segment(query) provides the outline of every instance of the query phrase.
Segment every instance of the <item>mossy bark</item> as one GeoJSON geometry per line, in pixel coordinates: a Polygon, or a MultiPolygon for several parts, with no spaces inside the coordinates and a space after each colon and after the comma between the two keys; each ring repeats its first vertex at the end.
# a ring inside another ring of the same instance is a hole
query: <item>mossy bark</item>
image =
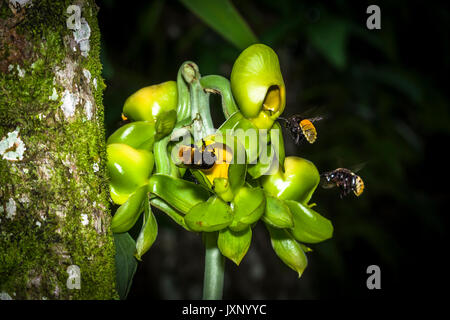
{"type": "Polygon", "coordinates": [[[114,256],[115,251],[110,225],[110,210],[105,159],[102,94],[105,87],[101,77],[100,50],[100,35],[96,17],[98,9],[94,0],[55,1],[51,0],[27,1],[12,1],[0,0],[0,140],[0,152],[0,298],[27,299],[117,299],[114,256]],[[80,271],[80,288],[70,285],[70,266],[78,266],[80,271]],[[67,8],[74,5],[80,8],[81,23],[73,27],[73,11],[67,8]],[[72,26],[66,23],[71,18],[72,26]],[[11,145],[5,148],[9,140],[11,145]]]}

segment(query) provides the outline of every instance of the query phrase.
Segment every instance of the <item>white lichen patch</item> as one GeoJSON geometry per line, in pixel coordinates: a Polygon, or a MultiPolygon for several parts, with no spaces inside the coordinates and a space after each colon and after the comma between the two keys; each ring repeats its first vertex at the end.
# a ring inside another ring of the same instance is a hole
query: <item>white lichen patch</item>
{"type": "Polygon", "coordinates": [[[86,214],[81,214],[81,221],[82,225],[86,226],[87,224],[88,226],[89,222],[88,215],[86,214]]]}
{"type": "Polygon", "coordinates": [[[13,300],[11,296],[6,292],[1,292],[0,295],[0,300],[13,300]]]}
{"type": "Polygon", "coordinates": [[[97,233],[100,234],[104,233],[104,231],[102,227],[103,227],[102,218],[100,217],[96,217],[94,220],[94,227],[97,233]]]}
{"type": "Polygon", "coordinates": [[[73,31],[73,35],[74,39],[77,43],[79,46],[82,56],[87,57],[90,49],[90,44],[89,39],[91,34],[91,30],[90,27],[85,18],[81,18],[80,23],[80,28],[77,29],[73,31]]]}
{"type": "Polygon", "coordinates": [[[30,0],[9,0],[10,4],[14,5],[16,7],[21,6],[19,7],[23,7],[27,5],[27,4],[33,2],[30,0]]]}
{"type": "MultiPolygon", "coordinates": [[[[61,108],[63,115],[66,120],[70,120],[75,116],[77,107],[79,105],[83,107],[83,112],[87,120],[93,120],[95,113],[95,105],[90,88],[86,83],[90,83],[92,76],[88,69],[80,69],[76,62],[66,58],[64,62],[64,69],[56,67],[54,71],[56,73],[53,81],[56,88],[58,85],[62,86],[64,91],[59,93],[60,96],[61,108]],[[74,78],[78,78],[81,71],[86,81],[83,86],[72,82],[74,78]]],[[[51,99],[58,95],[55,91],[49,98],[51,99]]]]}
{"type": "Polygon", "coordinates": [[[62,85],[63,87],[67,89],[72,88],[73,79],[75,78],[77,66],[77,63],[73,61],[70,59],[66,58],[63,63],[64,69],[57,67],[54,70],[55,76],[53,80],[54,84],[58,83],[62,85]]]}
{"type": "Polygon", "coordinates": [[[77,105],[79,101],[79,97],[75,94],[74,94],[68,91],[70,90],[65,90],[63,94],[61,108],[63,112],[66,119],[74,116],[75,112],[76,105],[77,105]]]}
{"type": "Polygon", "coordinates": [[[99,170],[99,164],[98,163],[94,163],[93,166],[93,168],[94,172],[98,172],[99,170]]]}
{"type": "Polygon", "coordinates": [[[85,69],[82,70],[83,74],[85,77],[87,81],[87,83],[90,83],[91,78],[91,74],[89,70],[85,69]]]}
{"type": "Polygon", "coordinates": [[[51,177],[53,173],[52,168],[48,166],[45,164],[41,164],[37,169],[38,174],[41,179],[45,180],[49,180],[51,177]]]}
{"type": "Polygon", "coordinates": [[[20,198],[17,200],[21,203],[25,205],[27,205],[31,202],[28,195],[26,194],[22,194],[20,198]]]}
{"type": "Polygon", "coordinates": [[[58,95],[56,89],[57,88],[53,88],[52,94],[53,95],[49,96],[49,100],[56,101],[58,99],[58,95]]]}
{"type": "MultiPolygon", "coordinates": [[[[13,198],[9,198],[5,205],[6,214],[6,218],[8,219],[12,219],[15,217],[17,208],[16,203],[13,198]]],[[[4,211],[1,205],[1,214],[4,211]]]]}
{"type": "Polygon", "coordinates": [[[91,101],[87,100],[85,103],[84,108],[86,116],[88,120],[91,120],[93,115],[93,107],[91,101]]]}
{"type": "Polygon", "coordinates": [[[42,221],[46,221],[46,213],[47,215],[46,211],[42,210],[40,210],[36,213],[38,213],[38,215],[42,221]]]}
{"type": "Polygon", "coordinates": [[[55,212],[56,216],[57,216],[62,219],[65,219],[66,215],[65,208],[62,206],[58,205],[55,210],[55,212]]]}
{"type": "Polygon", "coordinates": [[[15,65],[15,68],[14,67],[14,65],[10,64],[9,66],[8,64],[8,72],[13,72],[14,70],[15,69],[17,71],[17,75],[22,78],[24,77],[26,73],[24,69],[22,69],[19,65],[15,65]]]}
{"type": "Polygon", "coordinates": [[[93,81],[94,88],[97,89],[97,78],[94,78],[93,81]]]}
{"type": "Polygon", "coordinates": [[[16,67],[18,74],[19,77],[23,78],[25,75],[25,70],[19,67],[21,66],[17,65],[16,67]]]}
{"type": "Polygon", "coordinates": [[[41,283],[41,276],[37,275],[39,276],[37,276],[33,278],[29,281],[29,285],[30,287],[32,286],[39,287],[41,283]]]}
{"type": "Polygon", "coordinates": [[[59,297],[60,291],[60,289],[58,285],[56,285],[54,290],[53,292],[55,296],[55,297],[59,297]]]}
{"type": "Polygon", "coordinates": [[[19,136],[20,129],[17,127],[15,131],[7,133],[7,136],[3,138],[0,142],[0,154],[2,158],[10,161],[16,161],[23,160],[23,155],[26,149],[25,145],[19,136]]]}

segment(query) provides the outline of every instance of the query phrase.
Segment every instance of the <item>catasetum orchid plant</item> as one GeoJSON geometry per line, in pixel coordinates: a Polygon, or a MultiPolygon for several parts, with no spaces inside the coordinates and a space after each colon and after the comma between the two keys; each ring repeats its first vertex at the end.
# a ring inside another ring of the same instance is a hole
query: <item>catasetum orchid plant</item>
{"type": "Polygon", "coordinates": [[[108,167],[110,175],[110,192],[112,201],[120,206],[112,218],[113,233],[123,233],[131,229],[143,212],[143,225],[136,242],[135,257],[139,260],[151,247],[157,236],[157,222],[150,208],[157,208],[168,215],[173,221],[188,231],[202,233],[206,248],[205,273],[203,299],[218,299],[222,298],[224,257],[239,265],[251,245],[253,227],[260,219],[268,230],[273,250],[282,261],[301,276],[307,265],[306,252],[311,251],[306,245],[320,242],[332,237],[333,227],[330,221],[312,209],[311,198],[321,179],[319,172],[312,162],[296,156],[285,157],[284,144],[278,117],[283,113],[286,103],[286,90],[276,53],[266,45],[256,44],[244,50],[237,59],[231,72],[231,82],[222,76],[212,75],[201,77],[198,66],[190,61],[183,63],[178,72],[177,80],[142,88],[127,99],[123,109],[123,118],[131,121],[112,134],[107,141],[108,167]],[[220,94],[225,121],[216,131],[213,126],[210,114],[209,97],[211,93],[220,94]]]}

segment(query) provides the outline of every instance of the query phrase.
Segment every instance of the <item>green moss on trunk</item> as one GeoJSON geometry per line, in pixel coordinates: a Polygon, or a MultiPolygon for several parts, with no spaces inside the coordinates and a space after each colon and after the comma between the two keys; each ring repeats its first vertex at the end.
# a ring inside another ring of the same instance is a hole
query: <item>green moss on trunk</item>
{"type": "Polygon", "coordinates": [[[6,141],[8,133],[19,132],[19,137],[11,147],[0,152],[0,298],[9,296],[14,299],[108,299],[117,298],[115,281],[114,246],[110,225],[110,217],[107,182],[102,95],[105,86],[101,77],[100,50],[100,35],[96,19],[97,8],[93,0],[60,1],[42,0],[33,2],[23,8],[15,7],[9,2],[3,0],[0,10],[0,140],[6,141]],[[81,8],[82,31],[67,29],[67,9],[72,4],[81,8]],[[81,274],[81,289],[69,289],[66,284],[69,276],[67,270],[70,265],[79,266],[81,274]],[[21,143],[25,148],[23,156],[15,159],[6,156],[7,152],[20,153],[21,143]]]}

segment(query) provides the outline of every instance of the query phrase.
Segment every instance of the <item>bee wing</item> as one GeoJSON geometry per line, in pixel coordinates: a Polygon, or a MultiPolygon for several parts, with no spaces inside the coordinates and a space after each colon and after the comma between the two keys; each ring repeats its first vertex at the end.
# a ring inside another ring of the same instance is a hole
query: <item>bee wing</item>
{"type": "Polygon", "coordinates": [[[356,173],[364,168],[368,162],[367,160],[366,162],[364,162],[351,166],[350,169],[353,173],[356,173]]]}
{"type": "Polygon", "coordinates": [[[325,182],[321,182],[321,184],[320,184],[322,188],[326,189],[330,189],[331,188],[336,187],[336,184],[332,182],[328,182],[324,181],[325,182]]]}
{"type": "Polygon", "coordinates": [[[312,122],[321,120],[325,120],[329,118],[329,113],[326,107],[322,106],[318,107],[319,106],[315,106],[308,109],[301,113],[300,114],[303,118],[307,118],[312,122]]]}
{"type": "Polygon", "coordinates": [[[308,118],[312,123],[326,119],[325,118],[325,116],[315,116],[317,117],[309,118],[308,118]]]}
{"type": "Polygon", "coordinates": [[[331,172],[325,172],[320,175],[320,183],[321,187],[325,189],[329,189],[335,187],[336,187],[336,185],[335,183],[331,181],[327,181],[325,177],[325,175],[331,172]]]}

